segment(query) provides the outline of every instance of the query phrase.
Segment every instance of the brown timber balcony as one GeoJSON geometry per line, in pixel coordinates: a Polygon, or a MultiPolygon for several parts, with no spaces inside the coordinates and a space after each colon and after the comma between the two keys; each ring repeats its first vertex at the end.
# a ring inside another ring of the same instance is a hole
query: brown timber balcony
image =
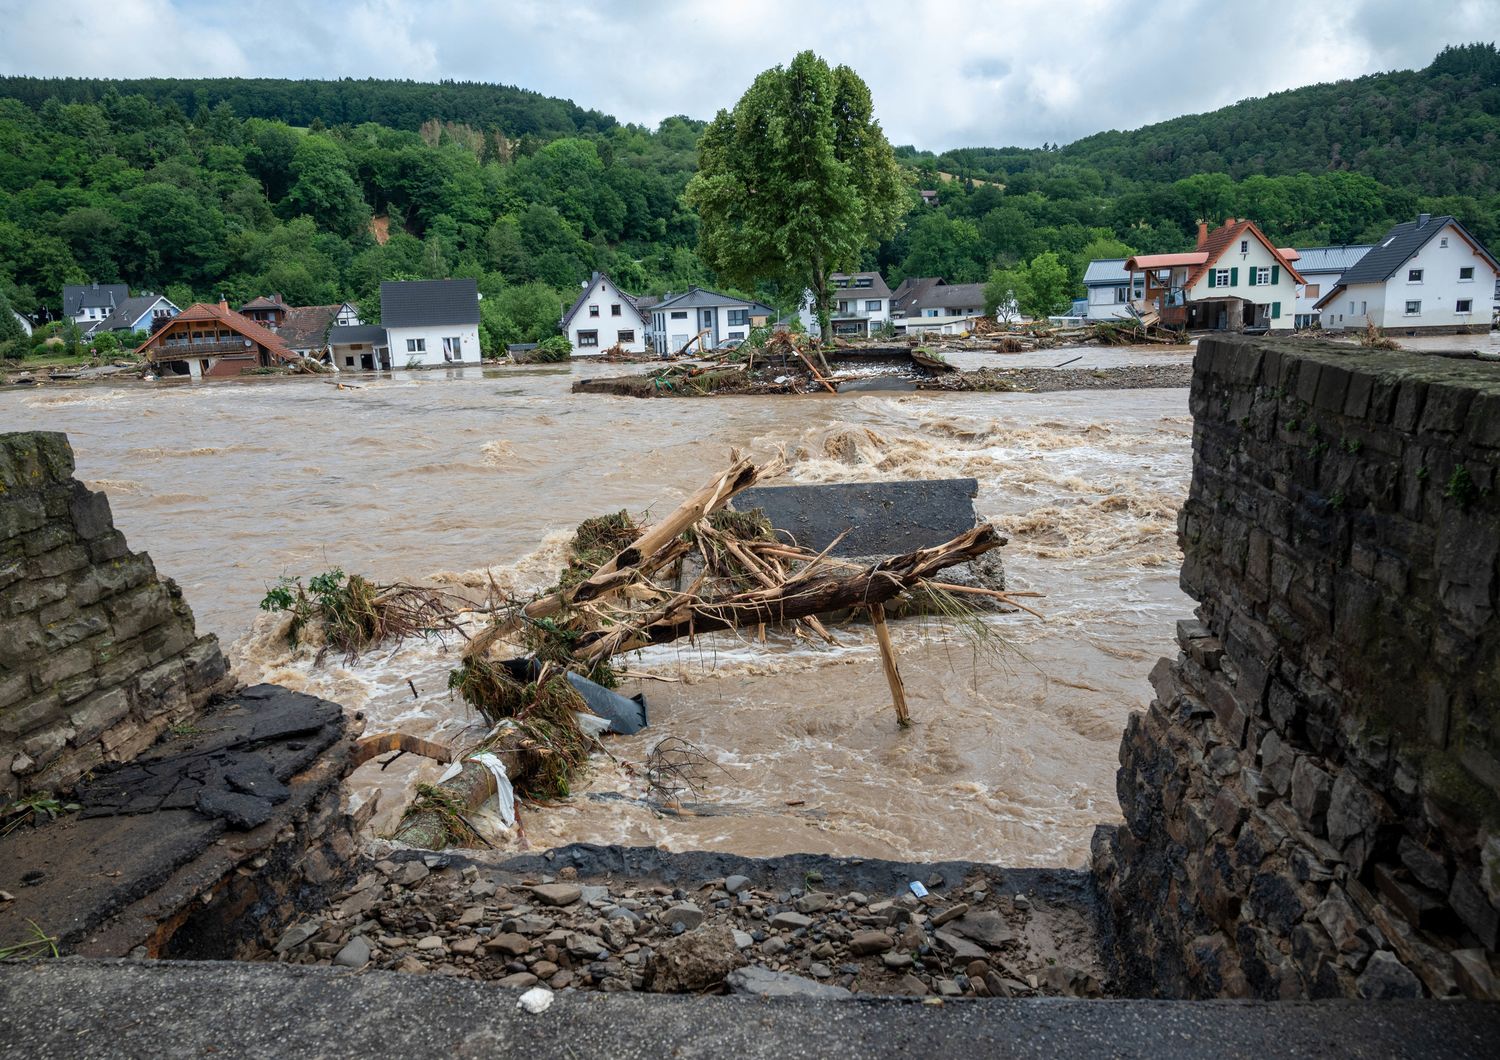
{"type": "Polygon", "coordinates": [[[187,342],[166,342],[157,346],[151,351],[154,359],[167,360],[216,355],[235,354],[253,354],[257,352],[257,346],[248,340],[238,337],[231,339],[198,340],[187,342]]]}

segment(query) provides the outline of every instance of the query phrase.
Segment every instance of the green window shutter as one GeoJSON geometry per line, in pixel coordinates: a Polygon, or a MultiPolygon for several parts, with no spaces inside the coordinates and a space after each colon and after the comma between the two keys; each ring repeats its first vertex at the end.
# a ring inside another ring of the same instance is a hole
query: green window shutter
{"type": "Polygon", "coordinates": [[[1208,275],[1208,285],[1211,289],[1216,286],[1216,282],[1217,270],[1210,268],[1208,275]]]}
{"type": "Polygon", "coordinates": [[[1238,285],[1238,267],[1232,267],[1230,271],[1230,285],[1234,286],[1238,285]]]}
{"type": "Polygon", "coordinates": [[[1273,319],[1279,319],[1281,315],[1281,304],[1279,301],[1272,304],[1272,313],[1271,315],[1273,319]]]}
{"type": "Polygon", "coordinates": [[[1255,286],[1257,282],[1257,269],[1254,267],[1249,267],[1247,281],[1249,286],[1255,286]]]}
{"type": "Polygon", "coordinates": [[[1271,285],[1275,286],[1275,285],[1279,284],[1280,274],[1280,266],[1273,264],[1271,271],[1271,285]]]}

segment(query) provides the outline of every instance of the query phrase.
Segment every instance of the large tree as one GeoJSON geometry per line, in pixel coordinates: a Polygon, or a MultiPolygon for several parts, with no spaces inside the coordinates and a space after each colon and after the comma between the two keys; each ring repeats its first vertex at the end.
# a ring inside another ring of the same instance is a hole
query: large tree
{"type": "Polygon", "coordinates": [[[826,336],[834,291],[832,275],[859,269],[862,255],[894,232],[911,199],[886,138],[873,116],[869,89],[854,71],[843,65],[832,68],[810,51],[803,51],[786,67],[777,66],[760,74],[732,111],[720,111],[699,142],[699,171],[687,187],[687,198],[700,214],[699,254],[727,281],[746,290],[768,281],[786,292],[808,291],[822,334],[826,336]]]}

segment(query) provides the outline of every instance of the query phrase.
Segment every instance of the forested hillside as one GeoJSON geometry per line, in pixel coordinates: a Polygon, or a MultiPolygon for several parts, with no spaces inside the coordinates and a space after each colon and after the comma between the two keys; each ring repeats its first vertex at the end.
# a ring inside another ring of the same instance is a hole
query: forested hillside
{"type": "MultiPolygon", "coordinates": [[[[591,269],[608,268],[627,289],[651,292],[716,281],[696,257],[697,219],[679,197],[695,168],[700,122],[674,117],[652,131],[518,88],[451,82],[174,80],[118,81],[0,77],[0,295],[29,315],[56,314],[63,283],[93,280],[164,291],[179,304],[224,295],[233,301],[275,291],[302,305],[352,297],[373,314],[380,279],[473,276],[482,288],[486,344],[541,337],[591,269]]],[[[1500,58],[1491,44],[1447,49],[1426,69],[1303,88],[1130,132],[1105,132],[1057,149],[959,149],[940,155],[898,148],[911,182],[913,208],[901,233],[868,255],[893,285],[906,275],[942,275],[955,282],[983,279],[995,268],[1055,252],[1076,280],[1089,257],[1187,248],[1199,217],[1251,216],[1282,245],[1366,241],[1420,210],[1455,213],[1491,245],[1500,245],[1500,58]],[[921,206],[915,190],[936,187],[939,205],[921,206]]],[[[759,296],[785,305],[786,293],[761,289],[759,296]]]]}

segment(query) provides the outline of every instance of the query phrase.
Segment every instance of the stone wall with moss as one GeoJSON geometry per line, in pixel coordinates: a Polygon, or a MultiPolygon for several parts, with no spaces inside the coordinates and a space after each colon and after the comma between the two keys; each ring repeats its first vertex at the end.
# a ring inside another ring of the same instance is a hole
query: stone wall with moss
{"type": "Polygon", "coordinates": [[[1179,624],[1180,654],[1152,671],[1156,697],[1147,712],[1132,716],[1122,743],[1118,788],[1125,824],[1095,837],[1095,868],[1116,920],[1118,972],[1135,992],[1194,997],[1495,996],[1500,940],[1500,504],[1500,364],[1477,359],[1225,337],[1200,342],[1193,376],[1194,475],[1179,522],[1183,588],[1199,601],[1198,620],[1179,624]]]}
{"type": "Polygon", "coordinates": [[[190,716],[225,677],[226,666],[215,637],[196,634],[193,616],[174,582],[158,577],[149,555],[131,552],[113,524],[108,499],[74,479],[74,456],[65,434],[33,432],[0,434],[0,794],[11,796],[39,790],[65,790],[100,763],[129,760],[152,743],[168,726],[190,716]]]}

